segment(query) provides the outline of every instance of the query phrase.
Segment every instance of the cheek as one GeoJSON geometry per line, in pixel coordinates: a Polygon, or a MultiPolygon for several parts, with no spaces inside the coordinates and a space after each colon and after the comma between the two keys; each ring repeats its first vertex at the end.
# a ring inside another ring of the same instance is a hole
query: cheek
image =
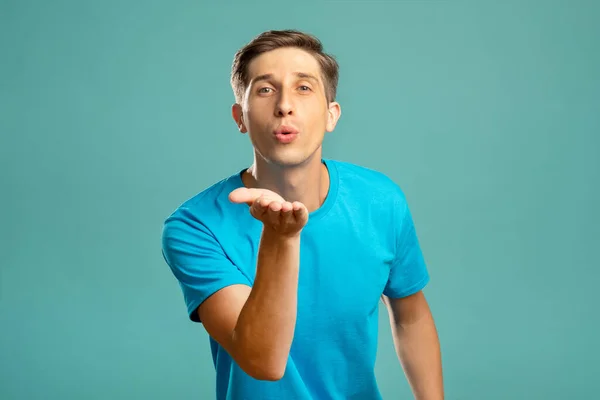
{"type": "Polygon", "coordinates": [[[247,127],[250,129],[255,128],[253,129],[259,130],[263,129],[268,125],[269,117],[266,112],[266,108],[262,110],[260,107],[255,107],[251,109],[249,109],[245,112],[246,117],[244,121],[247,127]]]}
{"type": "Polygon", "coordinates": [[[320,131],[325,129],[328,123],[328,113],[327,111],[322,109],[323,108],[317,108],[319,109],[314,109],[312,113],[313,116],[310,123],[311,127],[312,128],[320,131]]]}

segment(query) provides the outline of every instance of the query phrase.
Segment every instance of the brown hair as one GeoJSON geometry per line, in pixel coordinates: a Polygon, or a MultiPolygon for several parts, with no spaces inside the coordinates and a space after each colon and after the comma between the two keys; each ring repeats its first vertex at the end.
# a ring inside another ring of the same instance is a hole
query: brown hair
{"type": "Polygon", "coordinates": [[[237,102],[241,103],[248,84],[248,74],[247,69],[251,60],[263,53],[285,47],[295,47],[311,53],[319,62],[324,79],[325,94],[328,102],[334,101],[336,97],[339,69],[336,59],[331,55],[324,53],[322,44],[318,38],[309,34],[295,30],[271,30],[262,33],[256,37],[246,45],[236,52],[234,58],[231,73],[231,85],[237,102]]]}

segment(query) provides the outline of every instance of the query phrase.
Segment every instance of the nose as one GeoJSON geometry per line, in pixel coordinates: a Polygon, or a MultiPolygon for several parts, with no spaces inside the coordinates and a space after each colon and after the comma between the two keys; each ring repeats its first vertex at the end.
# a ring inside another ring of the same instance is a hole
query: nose
{"type": "Polygon", "coordinates": [[[292,103],[290,95],[282,92],[278,98],[278,100],[275,109],[275,113],[277,117],[282,117],[294,114],[294,107],[292,103]]]}

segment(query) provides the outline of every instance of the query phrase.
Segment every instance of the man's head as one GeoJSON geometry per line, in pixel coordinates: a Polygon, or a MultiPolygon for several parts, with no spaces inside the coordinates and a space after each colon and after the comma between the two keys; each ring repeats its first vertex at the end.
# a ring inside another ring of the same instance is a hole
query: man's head
{"type": "Polygon", "coordinates": [[[287,47],[297,48],[305,51],[314,56],[320,65],[323,81],[328,102],[334,102],[336,97],[339,72],[339,68],[336,59],[323,51],[323,47],[319,39],[309,34],[293,30],[284,30],[282,31],[268,31],[259,35],[235,54],[231,74],[231,83],[237,103],[242,104],[250,79],[248,72],[248,64],[256,57],[264,53],[274,50],[287,47]]]}
{"type": "Polygon", "coordinates": [[[237,101],[232,108],[232,115],[242,134],[248,132],[256,153],[268,162],[282,165],[296,165],[303,162],[320,151],[324,134],[333,130],[340,115],[340,106],[335,100],[338,78],[338,64],[333,57],[325,53],[319,40],[313,36],[297,31],[288,30],[284,31],[268,31],[258,36],[236,53],[232,67],[231,84],[237,101]],[[292,141],[289,136],[283,139],[274,133],[282,128],[299,132],[292,141]]]}

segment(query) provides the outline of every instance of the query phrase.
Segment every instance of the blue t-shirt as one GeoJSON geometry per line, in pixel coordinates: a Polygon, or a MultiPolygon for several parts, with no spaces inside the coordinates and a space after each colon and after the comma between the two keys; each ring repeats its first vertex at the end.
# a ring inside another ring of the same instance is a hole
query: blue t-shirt
{"type": "MultiPolygon", "coordinates": [[[[284,377],[277,381],[260,381],[249,376],[237,365],[223,348],[210,337],[210,342],[217,378],[216,383],[217,399],[241,399],[282,400],[304,399],[368,400],[381,398],[374,373],[378,334],[378,307],[382,294],[394,298],[404,297],[421,290],[430,280],[405,196],[397,184],[382,173],[346,162],[323,159],[330,175],[330,187],[323,205],[311,214],[301,234],[298,304],[295,332],[284,377]]],[[[227,197],[231,191],[242,186],[241,171],[206,189],[179,206],[165,222],[163,234],[163,255],[181,287],[189,318],[198,323],[196,309],[207,297],[230,284],[253,284],[262,224],[251,216],[247,204],[232,204],[227,197]]]]}

